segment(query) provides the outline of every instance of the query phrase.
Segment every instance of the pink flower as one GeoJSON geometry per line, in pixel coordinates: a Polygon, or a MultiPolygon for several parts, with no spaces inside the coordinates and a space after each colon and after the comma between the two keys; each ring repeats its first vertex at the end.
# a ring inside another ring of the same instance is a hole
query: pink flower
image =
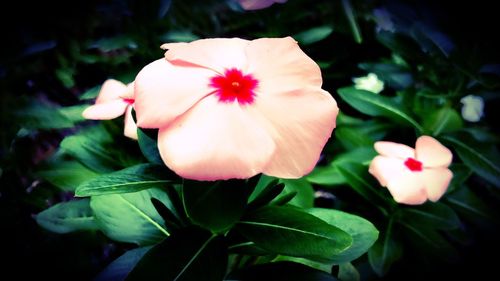
{"type": "Polygon", "coordinates": [[[164,44],[165,58],[155,61],[143,68],[136,78],[135,87],[135,106],[139,128],[159,128],[158,143],[160,155],[167,166],[182,177],[197,180],[214,180],[236,178],[248,178],[259,173],[285,178],[298,178],[310,172],[318,160],[323,147],[331,135],[338,112],[336,102],[329,93],[321,89],[322,81],[319,66],[305,54],[291,37],[283,38],[264,38],[250,41],[237,38],[227,39],[207,39],[194,41],[190,43],[176,43],[164,44]]]}
{"type": "Polygon", "coordinates": [[[116,118],[126,113],[125,118],[124,135],[133,139],[137,139],[137,127],[134,121],[131,113],[134,100],[134,82],[127,85],[119,81],[113,79],[109,79],[104,82],[94,105],[86,108],[82,114],[86,119],[101,120],[107,120],[116,118]]]}
{"type": "Polygon", "coordinates": [[[244,10],[254,10],[263,9],[268,7],[275,3],[284,3],[288,0],[237,0],[244,10]]]}
{"type": "Polygon", "coordinates": [[[436,140],[429,136],[422,136],[417,139],[415,149],[402,144],[383,141],[376,142],[374,146],[376,151],[381,155],[375,157],[370,164],[369,172],[379,181],[382,186],[386,186],[396,202],[413,205],[423,204],[427,199],[436,202],[444,194],[453,176],[452,172],[448,168],[452,160],[452,155],[451,151],[436,140]]]}

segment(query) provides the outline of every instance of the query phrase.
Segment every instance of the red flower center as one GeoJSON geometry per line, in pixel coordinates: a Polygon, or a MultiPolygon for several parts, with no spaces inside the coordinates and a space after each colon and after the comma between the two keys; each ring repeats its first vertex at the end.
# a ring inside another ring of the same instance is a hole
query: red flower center
{"type": "Polygon", "coordinates": [[[255,95],[254,91],[258,84],[258,80],[254,79],[252,75],[249,74],[245,75],[239,70],[235,68],[233,68],[225,71],[224,75],[216,75],[210,79],[210,86],[215,88],[220,101],[225,102],[232,102],[236,100],[241,104],[250,104],[253,102],[255,95]]]}
{"type": "Polygon", "coordinates": [[[123,98],[123,101],[129,104],[130,105],[131,105],[136,101],[134,99],[128,98],[123,98]]]}
{"type": "Polygon", "coordinates": [[[413,158],[409,157],[409,159],[408,157],[404,163],[407,168],[411,171],[415,172],[419,172],[423,170],[423,163],[413,158]]]}

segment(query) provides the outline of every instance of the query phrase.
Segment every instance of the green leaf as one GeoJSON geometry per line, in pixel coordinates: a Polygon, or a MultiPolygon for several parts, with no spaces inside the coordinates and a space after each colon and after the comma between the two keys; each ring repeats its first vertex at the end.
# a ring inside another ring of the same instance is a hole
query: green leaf
{"type": "Polygon", "coordinates": [[[268,184],[267,186],[262,192],[258,194],[256,198],[248,204],[248,208],[255,208],[263,206],[267,204],[277,197],[280,193],[284,190],[285,186],[283,183],[277,185],[278,181],[277,179],[268,184]]]}
{"type": "Polygon", "coordinates": [[[355,191],[369,202],[377,206],[382,213],[387,214],[386,206],[392,206],[395,204],[382,194],[379,186],[367,181],[368,178],[371,177],[368,173],[367,168],[359,164],[345,162],[337,166],[339,171],[349,184],[355,191]]]}
{"type": "Polygon", "coordinates": [[[154,207],[151,202],[151,198],[156,198],[170,208],[171,204],[164,191],[154,188],[132,193],[92,196],[90,204],[101,230],[110,238],[117,241],[133,243],[141,245],[148,245],[156,243],[170,235],[164,225],[163,220],[154,207]]]}
{"type": "Polygon", "coordinates": [[[60,233],[67,233],[80,230],[94,230],[99,228],[96,223],[91,209],[90,208],[88,199],[83,199],[81,200],[77,200],[59,203],[37,214],[36,219],[37,223],[44,228],[53,232],[60,233]]]}
{"type": "Polygon", "coordinates": [[[337,279],[330,274],[320,271],[299,263],[284,261],[282,262],[277,262],[255,265],[230,273],[226,280],[238,280],[242,281],[265,280],[276,280],[299,281],[337,281],[337,279]]]}
{"type": "Polygon", "coordinates": [[[442,260],[450,262],[456,261],[459,256],[459,254],[455,248],[439,233],[433,229],[428,228],[424,227],[418,227],[411,225],[408,223],[402,223],[403,226],[405,226],[405,232],[408,238],[412,243],[414,250],[420,251],[424,256],[429,257],[436,257],[442,260]]]}
{"type": "Polygon", "coordinates": [[[500,188],[500,168],[498,165],[499,159],[494,159],[490,156],[499,152],[493,153],[489,152],[488,154],[482,152],[479,148],[481,144],[468,138],[462,137],[459,138],[455,136],[447,136],[442,138],[444,141],[449,143],[455,150],[462,161],[474,172],[496,186],[500,188]]]}
{"type": "Polygon", "coordinates": [[[449,230],[457,228],[461,225],[460,221],[456,213],[451,208],[444,204],[439,202],[433,203],[428,201],[425,205],[418,206],[401,209],[401,216],[400,220],[417,227],[420,226],[433,228],[438,229],[449,230]]]}
{"type": "Polygon", "coordinates": [[[437,136],[441,134],[441,133],[452,132],[462,128],[463,126],[463,122],[461,117],[457,111],[449,107],[445,107],[435,111],[430,114],[424,116],[423,126],[425,130],[429,132],[433,136],[437,136]]]}
{"type": "Polygon", "coordinates": [[[343,263],[339,265],[339,269],[338,278],[342,281],[359,281],[360,279],[360,275],[356,268],[350,263],[343,263]]]}
{"type": "Polygon", "coordinates": [[[179,230],[147,252],[128,276],[126,281],[145,280],[195,280],[218,281],[223,280],[226,270],[228,259],[227,249],[222,236],[214,236],[208,231],[192,227],[179,230]]]}
{"type": "Polygon", "coordinates": [[[151,245],[146,247],[142,247],[130,250],[126,252],[122,255],[116,259],[110,264],[102,271],[98,274],[94,281],[113,281],[124,280],[136,265],[142,258],[151,248],[151,245]]]}
{"type": "Polygon", "coordinates": [[[43,170],[36,172],[36,175],[46,180],[55,186],[65,191],[75,191],[77,187],[82,183],[90,179],[95,178],[98,174],[87,168],[78,162],[70,160],[65,160],[61,161],[56,161],[43,169],[43,170]]]}
{"type": "Polygon", "coordinates": [[[191,32],[187,30],[183,31],[179,30],[172,30],[160,36],[160,41],[165,42],[190,42],[199,39],[199,37],[191,32]]]}
{"type": "Polygon", "coordinates": [[[384,276],[389,270],[393,263],[397,261],[401,257],[402,253],[402,248],[400,244],[394,239],[393,234],[393,223],[391,219],[384,235],[380,236],[376,243],[372,246],[368,252],[368,259],[371,266],[375,273],[380,276],[384,276]]]}
{"type": "Polygon", "coordinates": [[[89,89],[82,94],[79,99],[82,100],[86,100],[95,99],[98,95],[100,91],[101,87],[101,85],[98,85],[94,87],[89,89]]]}
{"type": "Polygon", "coordinates": [[[137,133],[139,146],[143,154],[148,161],[155,164],[162,164],[163,162],[159,153],[157,142],[158,130],[154,129],[144,129],[138,128],[137,133]]]}
{"type": "Polygon", "coordinates": [[[195,223],[218,233],[224,232],[230,228],[240,219],[244,212],[249,192],[244,180],[233,180],[210,182],[201,182],[185,180],[182,190],[182,196],[185,210],[189,218],[195,223]]]}
{"type": "Polygon", "coordinates": [[[302,45],[308,45],[322,40],[326,38],[333,32],[333,28],[330,26],[326,25],[326,26],[315,27],[292,36],[292,37],[296,40],[302,45]]]}
{"type": "Polygon", "coordinates": [[[452,193],[446,195],[444,199],[451,207],[460,213],[470,217],[474,220],[477,220],[478,217],[487,219],[492,220],[499,220],[492,216],[494,212],[474,193],[466,186],[461,187],[452,193]]]}
{"type": "Polygon", "coordinates": [[[361,217],[332,209],[314,208],[306,211],[310,214],[321,219],[329,224],[342,230],[349,234],[352,238],[352,245],[344,251],[332,256],[330,259],[333,263],[338,264],[353,261],[369,250],[372,245],[374,244],[378,237],[378,231],[372,223],[361,217]]]}
{"type": "Polygon", "coordinates": [[[55,74],[56,76],[63,85],[63,86],[67,88],[71,88],[75,86],[74,73],[74,69],[67,67],[63,68],[60,68],[55,70],[55,74]]]}
{"type": "Polygon", "coordinates": [[[126,35],[118,35],[120,36],[110,37],[105,37],[94,42],[88,47],[91,48],[96,48],[103,52],[109,52],[115,50],[128,48],[129,49],[136,49],[137,47],[137,43],[135,43],[131,37],[126,35]]]}
{"type": "Polygon", "coordinates": [[[383,116],[388,117],[396,121],[400,121],[404,124],[411,125],[420,132],[424,129],[411,117],[410,113],[406,112],[404,108],[392,99],[388,97],[377,95],[367,91],[355,89],[354,87],[345,87],[337,90],[342,99],[350,105],[359,111],[370,116],[383,116]]]}
{"type": "Polygon", "coordinates": [[[112,171],[119,166],[115,157],[109,151],[108,146],[112,141],[112,137],[103,126],[96,126],[81,131],[79,134],[64,138],[60,145],[63,152],[73,157],[86,166],[94,171],[101,172],[108,172],[112,171]]]}
{"type": "Polygon", "coordinates": [[[85,182],[78,186],[75,195],[80,197],[96,195],[127,193],[139,191],[145,189],[157,187],[159,188],[164,187],[168,184],[173,182],[172,177],[168,169],[163,166],[152,164],[140,164],[122,170],[107,174],[102,175],[85,182]]]}
{"type": "Polygon", "coordinates": [[[272,190],[272,187],[278,182],[277,178],[261,174],[259,179],[248,199],[249,204],[250,203],[257,199],[258,197],[265,196],[264,194],[261,195],[261,193],[267,193],[268,191],[266,190],[272,190]]]}
{"type": "Polygon", "coordinates": [[[289,204],[299,207],[306,208],[312,208],[314,201],[314,190],[312,186],[308,181],[303,178],[298,179],[280,179],[280,183],[283,183],[285,186],[284,190],[281,195],[273,200],[274,203],[281,198],[287,196],[292,193],[297,193],[289,202],[289,204]]]}
{"type": "Polygon", "coordinates": [[[277,257],[273,259],[273,262],[280,262],[285,261],[303,264],[303,265],[331,274],[332,272],[333,263],[329,262],[319,262],[303,258],[287,256],[279,255],[277,257]]]}
{"type": "Polygon", "coordinates": [[[316,166],[312,172],[304,178],[311,183],[320,185],[325,186],[331,186],[345,184],[345,179],[340,173],[335,166],[316,166]]]}
{"type": "Polygon", "coordinates": [[[82,114],[84,110],[89,106],[85,105],[75,105],[77,106],[73,106],[63,107],[59,109],[59,112],[69,120],[73,123],[76,123],[81,122],[86,120],[83,116],[82,114]]]}
{"type": "Polygon", "coordinates": [[[336,155],[335,159],[331,164],[332,166],[337,167],[341,166],[345,163],[359,163],[367,166],[371,161],[378,153],[374,149],[372,144],[368,147],[359,147],[355,149],[336,155]]]}
{"type": "Polygon", "coordinates": [[[281,254],[298,257],[302,257],[320,261],[329,261],[336,255],[350,247],[352,243],[352,239],[349,234],[336,227],[330,225],[318,218],[294,208],[290,207],[266,206],[245,215],[242,220],[235,226],[239,233],[251,241],[256,243],[257,246],[272,253],[281,254]]]}
{"type": "Polygon", "coordinates": [[[449,167],[453,174],[453,177],[449,187],[447,191],[447,193],[451,193],[461,187],[462,184],[469,178],[472,173],[472,172],[466,165],[455,163],[454,163],[449,167]]]}
{"type": "Polygon", "coordinates": [[[19,110],[15,112],[15,116],[20,124],[24,127],[30,129],[58,129],[71,128],[75,125],[68,117],[61,113],[59,107],[53,105],[45,104],[38,102],[32,102],[19,110]]]}
{"type": "Polygon", "coordinates": [[[383,81],[388,85],[396,89],[405,89],[409,87],[414,83],[413,78],[411,73],[407,67],[391,63],[360,63],[358,67],[371,73],[375,73],[379,79],[383,81]]]}
{"type": "Polygon", "coordinates": [[[373,140],[367,135],[361,132],[360,132],[359,128],[355,127],[349,127],[343,126],[345,127],[340,127],[335,129],[335,136],[346,150],[349,151],[358,148],[358,147],[369,146],[373,144],[373,140]]]}

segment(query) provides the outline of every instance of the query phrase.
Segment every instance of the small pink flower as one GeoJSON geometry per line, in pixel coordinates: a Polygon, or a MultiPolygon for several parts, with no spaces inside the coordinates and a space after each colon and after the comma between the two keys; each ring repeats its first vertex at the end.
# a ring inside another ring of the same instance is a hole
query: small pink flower
{"type": "Polygon", "coordinates": [[[244,10],[254,10],[263,9],[268,7],[275,3],[284,3],[288,0],[237,0],[244,10]]]}
{"type": "Polygon", "coordinates": [[[453,176],[452,172],[448,168],[452,160],[452,155],[451,151],[436,140],[429,136],[422,136],[417,139],[415,149],[402,144],[383,141],[376,142],[374,146],[376,151],[381,154],[373,159],[370,165],[369,172],[379,181],[382,186],[386,186],[396,202],[413,205],[423,204],[428,199],[435,202],[444,194],[453,176]]]}
{"type": "Polygon", "coordinates": [[[207,39],[194,41],[190,43],[172,43],[161,46],[166,49],[165,58],[152,62],[137,75],[135,85],[135,106],[139,128],[159,128],[158,145],[161,157],[168,167],[184,178],[199,180],[214,180],[236,178],[248,178],[259,173],[285,178],[298,178],[310,172],[318,160],[323,147],[331,135],[338,112],[336,102],[329,93],[321,89],[322,80],[319,66],[305,54],[291,37],[283,38],[264,38],[250,41],[237,38],[227,39],[207,39]]]}
{"type": "Polygon", "coordinates": [[[104,82],[94,105],[90,106],[84,110],[82,114],[86,119],[101,120],[106,120],[113,119],[125,114],[125,118],[124,135],[133,139],[137,139],[137,127],[134,121],[131,113],[134,100],[134,82],[127,85],[119,81],[113,79],[109,79],[104,82]]]}

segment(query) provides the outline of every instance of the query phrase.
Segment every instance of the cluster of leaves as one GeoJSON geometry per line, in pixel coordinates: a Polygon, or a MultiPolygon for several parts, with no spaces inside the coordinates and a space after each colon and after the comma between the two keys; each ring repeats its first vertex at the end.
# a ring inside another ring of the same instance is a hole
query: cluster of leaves
{"type": "Polygon", "coordinates": [[[113,243],[112,257],[104,257],[105,264],[122,254],[97,276],[98,280],[148,279],[217,280],[224,278],[235,280],[275,279],[298,280],[356,280],[392,274],[390,269],[422,275],[429,264],[457,261],[483,238],[492,239],[477,232],[497,233],[498,221],[492,214],[498,213],[500,170],[497,146],[499,139],[491,112],[486,108],[486,116],[478,123],[463,122],[460,113],[460,98],[469,94],[480,96],[489,104],[497,104],[500,90],[498,68],[490,62],[483,45],[465,49],[459,31],[441,29],[439,23],[426,20],[414,6],[397,5],[364,1],[318,1],[294,0],[260,11],[244,12],[232,1],[163,1],[139,4],[134,1],[114,1],[100,5],[77,23],[65,17],[59,38],[53,34],[18,49],[19,54],[5,59],[0,66],[0,76],[17,79],[2,80],[0,86],[13,94],[2,96],[2,157],[2,181],[21,174],[20,183],[2,184],[2,201],[10,194],[6,187],[30,190],[33,185],[39,193],[27,195],[38,223],[50,231],[66,235],[104,233],[108,240],[93,243],[113,243]],[[317,168],[310,175],[298,180],[283,180],[262,176],[247,180],[207,183],[181,180],[164,166],[157,152],[155,131],[139,130],[139,143],[123,138],[120,119],[96,124],[82,120],[83,102],[93,99],[99,91],[99,85],[110,75],[124,82],[130,82],[143,65],[161,56],[160,43],[211,37],[282,37],[290,35],[295,38],[305,52],[318,62],[323,72],[324,86],[336,99],[341,110],[334,133],[317,168]],[[372,144],[380,139],[413,145],[417,137],[424,134],[434,136],[454,152],[453,170],[454,178],[447,193],[440,202],[414,206],[396,205],[389,193],[368,174],[368,165],[375,155],[372,144]],[[47,150],[53,155],[49,158],[36,146],[26,158],[47,159],[31,173],[18,152],[26,139],[38,140],[48,134],[53,139],[47,150]],[[387,86],[379,95],[350,87],[352,77],[364,75],[369,72],[375,73],[387,86]],[[51,190],[59,196],[54,197],[41,189],[51,190]],[[21,89],[32,95],[20,95],[21,89]]]}
{"type": "Polygon", "coordinates": [[[378,238],[378,231],[370,222],[360,217],[337,210],[313,207],[313,187],[305,180],[281,180],[261,175],[247,180],[233,180],[213,182],[202,182],[183,180],[166,168],[159,157],[154,130],[138,130],[139,144],[144,157],[140,159],[133,158],[119,159],[120,152],[105,126],[96,126],[65,138],[61,143],[61,147],[55,157],[53,166],[38,172],[40,176],[63,189],[74,191],[75,197],[86,197],[56,204],[37,215],[37,222],[46,229],[59,233],[100,230],[108,237],[116,241],[136,244],[140,247],[128,251],[107,267],[96,279],[105,280],[221,280],[225,277],[247,279],[257,272],[250,267],[262,268],[265,263],[267,270],[277,274],[292,274],[286,269],[298,266],[304,276],[320,276],[334,280],[330,273],[334,264],[349,268],[348,263],[366,252],[378,238]],[[148,162],[133,165],[138,161],[148,162]]]}

